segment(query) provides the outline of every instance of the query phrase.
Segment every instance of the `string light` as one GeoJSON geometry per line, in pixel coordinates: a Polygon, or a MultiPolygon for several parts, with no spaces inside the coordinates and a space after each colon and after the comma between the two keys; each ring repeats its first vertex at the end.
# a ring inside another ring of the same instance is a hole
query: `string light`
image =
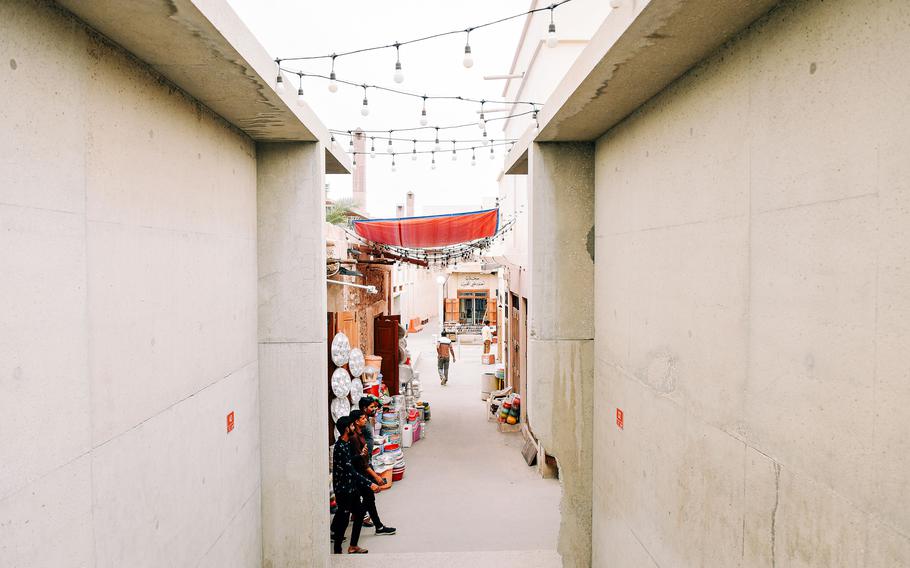
{"type": "Polygon", "coordinates": [[[426,100],[446,100],[476,103],[486,103],[508,105],[518,105],[539,106],[543,103],[532,101],[527,101],[519,100],[515,101],[499,100],[486,100],[456,95],[430,95],[417,93],[383,86],[374,84],[350,81],[336,78],[333,71],[329,76],[317,73],[310,73],[303,71],[284,67],[280,67],[280,70],[285,72],[312,78],[327,80],[331,83],[333,80],[336,84],[336,91],[338,83],[362,89],[366,88],[398,95],[423,99],[422,111],[426,111],[426,100]]]}
{"type": "Polygon", "coordinates": [[[396,167],[395,154],[392,154],[391,170],[392,172],[396,172],[397,171],[396,167]]]}
{"type": "Polygon", "coordinates": [[[490,150],[490,160],[494,160],[495,158],[495,154],[494,147],[495,146],[491,145],[490,150]]]}
{"type": "Polygon", "coordinates": [[[281,59],[276,59],[276,61],[278,68],[275,88],[276,92],[281,93],[284,91],[284,82],[282,74],[281,63],[281,59]]]}
{"type": "Polygon", "coordinates": [[[375,158],[375,138],[371,137],[371,143],[370,156],[371,158],[375,158]]]}
{"type": "Polygon", "coordinates": [[[299,106],[303,106],[306,104],[304,96],[304,92],[302,86],[302,81],[303,75],[299,73],[299,86],[297,94],[297,103],[299,106]]]}
{"type": "Polygon", "coordinates": [[[480,129],[484,129],[486,124],[484,112],[484,107],[485,101],[482,100],[481,103],[479,118],[478,125],[480,129]]]}
{"type": "Polygon", "coordinates": [[[416,147],[417,141],[416,138],[413,142],[412,157],[412,161],[416,161],[417,159],[417,151],[416,147]]]}
{"type": "Polygon", "coordinates": [[[466,68],[471,68],[474,64],[471,47],[469,43],[470,33],[472,28],[466,29],[466,44],[464,49],[463,66],[466,68]]]}
{"type": "Polygon", "coordinates": [[[338,88],[338,84],[336,80],[336,76],[334,68],[336,56],[333,53],[332,58],[331,69],[329,79],[328,90],[332,93],[337,92],[338,88]]]}
{"type": "MultiPolygon", "coordinates": [[[[362,131],[357,132],[334,129],[329,129],[329,132],[333,134],[350,136],[355,137],[363,133],[367,133],[384,132],[383,137],[388,138],[388,130],[378,131],[362,131]]],[[[395,137],[393,134],[392,141],[398,142],[434,143],[436,139],[430,138],[416,139],[400,137],[395,137]]],[[[485,142],[485,140],[478,138],[472,138],[470,139],[456,139],[456,142],[465,144],[474,143],[479,144],[485,142]]],[[[505,142],[512,142],[517,139],[501,139],[505,142]]],[[[397,132],[393,128],[392,133],[397,132]]]]}
{"type": "Polygon", "coordinates": [[[436,169],[435,152],[436,151],[432,152],[431,167],[431,169],[435,170],[436,169]]]}
{"type": "Polygon", "coordinates": [[[452,139],[452,161],[456,161],[457,159],[456,146],[456,141],[452,139]]]}
{"type": "Polygon", "coordinates": [[[360,111],[362,116],[369,116],[369,109],[367,95],[367,86],[363,85],[364,94],[363,103],[360,111]]]}
{"type": "Polygon", "coordinates": [[[400,60],[400,54],[399,50],[400,44],[396,43],[395,46],[396,52],[396,56],[395,71],[393,77],[394,82],[401,84],[404,80],[404,76],[401,65],[400,60]]]}
{"type": "MultiPolygon", "coordinates": [[[[466,152],[470,150],[479,148],[477,141],[474,141],[469,145],[459,147],[456,145],[455,152],[466,152]]],[[[438,152],[432,149],[426,150],[415,149],[411,149],[411,154],[435,154],[438,152]]],[[[504,141],[492,144],[493,147],[514,145],[516,143],[512,141],[504,141]]],[[[363,156],[369,155],[372,157],[372,152],[356,152],[351,152],[352,155],[363,156]]],[[[396,157],[399,152],[395,152],[396,157]]]]}
{"type": "Polygon", "coordinates": [[[554,18],[555,5],[551,5],[550,10],[550,22],[548,28],[547,38],[546,43],[548,48],[555,48],[558,44],[558,38],[556,34],[556,28],[554,18]]]}
{"type": "Polygon", "coordinates": [[[426,126],[428,122],[426,107],[427,96],[423,94],[423,101],[422,105],[421,116],[419,122],[421,126],[426,126]]]}
{"type": "MultiPolygon", "coordinates": [[[[552,11],[573,0],[559,0],[547,6],[530,10],[473,26],[466,29],[458,29],[417,38],[402,42],[397,42],[358,49],[346,52],[311,56],[287,57],[281,59],[287,61],[306,61],[334,58],[384,49],[389,49],[458,34],[465,33],[499,24],[515,19],[547,10],[552,11]]],[[[621,0],[611,0],[611,5],[617,7],[621,4],[621,0]]]]}
{"type": "Polygon", "coordinates": [[[436,135],[434,149],[435,151],[439,151],[441,148],[439,138],[439,127],[435,127],[436,131],[436,135]]]}
{"type": "MultiPolygon", "coordinates": [[[[456,129],[476,126],[476,122],[440,126],[413,127],[397,128],[391,129],[394,132],[410,132],[418,130],[433,129],[437,131],[437,139],[439,130],[443,130],[456,129]]],[[[536,110],[528,110],[530,111],[521,112],[499,117],[491,117],[486,120],[487,124],[496,121],[501,121],[533,114],[536,110]]],[[[375,129],[373,130],[361,130],[365,133],[387,133],[390,129],[375,129]]],[[[335,129],[334,132],[346,132],[345,130],[335,129]]]]}
{"type": "Polygon", "coordinates": [[[476,161],[475,148],[471,148],[472,152],[472,156],[471,163],[472,166],[476,166],[476,161]]]}
{"type": "Polygon", "coordinates": [[[392,138],[392,131],[390,129],[389,134],[387,149],[387,153],[395,155],[394,154],[394,152],[392,138]]]}

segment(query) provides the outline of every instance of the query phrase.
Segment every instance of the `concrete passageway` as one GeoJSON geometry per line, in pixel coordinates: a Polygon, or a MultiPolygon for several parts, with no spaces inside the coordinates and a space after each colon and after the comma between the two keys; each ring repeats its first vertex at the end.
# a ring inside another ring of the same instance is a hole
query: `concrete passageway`
{"type": "Polygon", "coordinates": [[[334,566],[358,566],[379,555],[386,559],[391,554],[397,560],[416,559],[431,561],[432,566],[483,566],[499,564],[533,567],[555,567],[560,565],[556,549],[559,521],[559,481],[540,478],[535,468],[527,467],[520,454],[521,435],[500,433],[495,423],[486,420],[484,405],[480,400],[481,346],[461,345],[456,352],[457,361],[451,365],[448,386],[441,386],[437,378],[433,338],[429,330],[408,337],[412,356],[417,356],[423,391],[422,398],[430,402],[432,414],[427,436],[406,451],[406,477],[378,497],[378,508],[383,522],[399,529],[395,536],[374,536],[373,529],[365,528],[360,544],[371,552],[360,559],[346,555],[334,556],[334,566]]]}

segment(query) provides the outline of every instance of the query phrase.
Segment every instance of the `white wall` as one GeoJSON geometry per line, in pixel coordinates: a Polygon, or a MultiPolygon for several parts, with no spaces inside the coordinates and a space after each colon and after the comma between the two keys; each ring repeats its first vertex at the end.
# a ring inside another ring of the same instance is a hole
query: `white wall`
{"type": "Polygon", "coordinates": [[[260,563],[259,436],[257,352],[256,205],[255,147],[252,141],[56,9],[39,2],[0,3],[0,125],[0,268],[0,551],[1,566],[256,566],[260,563]],[[226,414],[235,411],[236,429],[226,434],[226,414]]]}
{"type": "Polygon", "coordinates": [[[596,307],[595,422],[593,566],[910,566],[910,380],[906,358],[910,327],[910,162],[906,159],[910,68],[903,64],[910,49],[910,12],[905,2],[789,1],[644,106],[599,141],[596,156],[596,307]],[[615,426],[615,408],[624,409],[624,430],[615,426]]]}

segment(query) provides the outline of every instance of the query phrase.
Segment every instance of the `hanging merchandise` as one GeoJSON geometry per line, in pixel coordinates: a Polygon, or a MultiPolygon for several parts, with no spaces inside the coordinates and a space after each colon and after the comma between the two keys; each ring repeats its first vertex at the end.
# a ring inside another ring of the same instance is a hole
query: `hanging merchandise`
{"type": "Polygon", "coordinates": [[[351,405],[347,397],[336,398],[331,401],[331,412],[333,421],[335,422],[343,416],[348,416],[351,410],[351,405]]]}
{"type": "Polygon", "coordinates": [[[358,405],[359,401],[363,396],[364,392],[364,388],[362,383],[361,383],[360,379],[353,379],[350,384],[350,397],[354,406],[358,405]]]}
{"type": "Polygon", "coordinates": [[[352,382],[347,370],[343,368],[338,368],[332,373],[331,382],[332,390],[336,397],[342,398],[347,396],[350,392],[352,382]]]}
{"type": "Polygon", "coordinates": [[[365,358],[363,352],[360,348],[355,347],[350,350],[348,365],[349,370],[351,375],[356,378],[361,376],[363,374],[365,367],[365,358]]]}
{"type": "Polygon", "coordinates": [[[336,366],[341,367],[347,364],[348,362],[351,350],[351,346],[348,337],[343,333],[340,332],[335,335],[332,342],[331,351],[332,361],[336,366]]]}

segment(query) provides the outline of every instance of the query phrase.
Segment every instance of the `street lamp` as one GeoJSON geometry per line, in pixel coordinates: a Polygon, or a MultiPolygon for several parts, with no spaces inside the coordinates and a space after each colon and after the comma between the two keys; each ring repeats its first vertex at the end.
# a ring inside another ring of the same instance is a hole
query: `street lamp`
{"type": "Polygon", "coordinates": [[[438,285],[438,325],[441,332],[444,328],[444,285],[447,279],[446,275],[440,274],[435,278],[438,285]]]}

